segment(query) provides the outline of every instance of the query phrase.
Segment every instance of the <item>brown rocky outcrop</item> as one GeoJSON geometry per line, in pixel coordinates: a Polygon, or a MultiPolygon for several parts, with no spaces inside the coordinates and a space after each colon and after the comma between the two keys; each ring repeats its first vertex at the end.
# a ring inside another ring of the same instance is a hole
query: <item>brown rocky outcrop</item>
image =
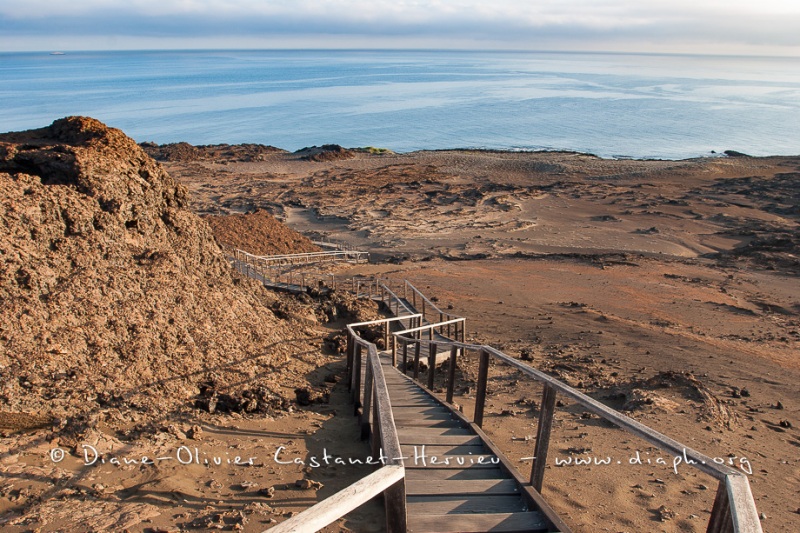
{"type": "Polygon", "coordinates": [[[289,228],[276,219],[266,211],[259,210],[252,213],[223,215],[209,215],[202,218],[210,225],[217,240],[221,245],[231,248],[238,248],[257,255],[272,255],[321,251],[320,247],[314,244],[311,240],[300,233],[289,228]]]}
{"type": "Polygon", "coordinates": [[[275,355],[285,349],[280,341],[299,336],[269,310],[275,296],[251,281],[235,279],[207,224],[189,211],[186,190],[176,182],[129,137],[91,118],[69,117],[38,130],[0,135],[0,390],[0,412],[48,413],[62,419],[95,411],[100,407],[119,407],[123,411],[162,412],[198,394],[198,383],[213,380],[218,390],[269,385],[263,376],[275,355]]]}

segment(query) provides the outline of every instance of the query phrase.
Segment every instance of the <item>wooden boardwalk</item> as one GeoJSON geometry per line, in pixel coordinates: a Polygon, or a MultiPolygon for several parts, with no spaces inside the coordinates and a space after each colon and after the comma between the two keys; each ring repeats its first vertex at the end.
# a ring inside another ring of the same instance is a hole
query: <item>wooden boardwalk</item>
{"type": "MultiPolygon", "coordinates": [[[[406,471],[406,501],[409,532],[539,532],[570,531],[530,487],[526,487],[514,469],[479,428],[430,394],[392,365],[391,352],[381,352],[381,361],[406,471]]],[[[397,316],[409,316],[417,311],[401,297],[402,304],[391,309],[397,316]]],[[[447,340],[437,333],[434,340],[447,340]]],[[[423,347],[425,362],[428,355],[423,347]]]]}
{"type": "Polygon", "coordinates": [[[406,470],[406,495],[409,532],[468,532],[557,531],[544,513],[534,506],[504,463],[469,425],[459,418],[446,406],[424,391],[410,379],[392,367],[390,355],[386,353],[382,357],[385,376],[406,470]]]}

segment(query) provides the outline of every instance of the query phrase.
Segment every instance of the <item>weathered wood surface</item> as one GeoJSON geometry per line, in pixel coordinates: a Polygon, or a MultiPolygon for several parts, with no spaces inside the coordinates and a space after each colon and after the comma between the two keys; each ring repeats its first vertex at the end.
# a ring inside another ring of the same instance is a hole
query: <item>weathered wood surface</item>
{"type": "MultiPolygon", "coordinates": [[[[411,350],[400,348],[383,355],[383,376],[389,392],[389,398],[406,471],[405,487],[408,531],[420,532],[447,531],[556,531],[549,520],[534,506],[517,478],[508,471],[508,461],[501,462],[495,454],[496,448],[488,446],[469,424],[392,365],[393,361],[410,373],[419,376],[419,362],[429,367],[434,360],[428,347],[432,345],[437,364],[454,358],[458,354],[448,346],[423,342],[414,344],[411,350]]],[[[401,316],[412,316],[416,311],[411,302],[393,295],[387,306],[401,316]]],[[[435,331],[432,336],[434,341],[448,341],[435,331]]],[[[485,356],[488,367],[488,352],[485,356]]]]}
{"type": "Polygon", "coordinates": [[[458,531],[555,531],[542,513],[532,507],[518,479],[510,473],[468,423],[457,416],[445,405],[391,366],[390,356],[385,354],[383,369],[406,473],[405,488],[409,532],[458,531]]]}
{"type": "Polygon", "coordinates": [[[402,481],[404,477],[403,466],[389,465],[383,467],[371,474],[288,520],[268,530],[271,533],[303,533],[320,530],[381,493],[388,488],[402,481]]]}
{"type": "Polygon", "coordinates": [[[442,533],[470,533],[493,532],[548,531],[548,526],[541,513],[531,512],[521,513],[497,513],[478,515],[458,515],[450,514],[444,515],[440,514],[420,515],[413,517],[409,522],[409,532],[436,531],[442,533]],[[535,522],[537,517],[539,521],[535,522]]]}
{"type": "MultiPolygon", "coordinates": [[[[481,428],[487,391],[489,359],[493,358],[520,371],[528,377],[545,385],[534,453],[536,458],[532,466],[529,484],[516,477],[531,506],[541,508],[550,527],[556,526],[563,530],[569,529],[551,510],[539,493],[542,488],[556,396],[560,394],[577,401],[583,407],[625,430],[676,456],[685,456],[700,470],[720,480],[719,490],[712,511],[708,531],[724,533],[758,533],[762,531],[747,477],[733,468],[716,464],[704,455],[610,408],[563,383],[489,346],[464,343],[463,338],[436,344],[422,337],[418,330],[396,338],[407,361],[402,367],[406,373],[411,370],[416,380],[420,375],[419,363],[428,360],[428,388],[433,386],[434,357],[425,357],[421,351],[427,347],[447,352],[450,362],[447,383],[447,403],[452,404],[455,362],[458,353],[465,350],[479,352],[479,371],[473,420],[468,420],[459,413],[452,413],[485,439],[481,428]]],[[[397,394],[397,400],[405,404],[416,399],[427,404],[427,399],[406,388],[397,394]]],[[[411,311],[417,302],[417,294],[421,297],[423,324],[426,316],[425,304],[433,304],[414,288],[411,311]]],[[[420,442],[425,435],[419,430],[425,424],[408,424],[413,440],[420,442]]],[[[438,321],[454,318],[438,310],[438,321]]],[[[451,424],[440,424],[431,429],[452,429],[451,424]]],[[[499,453],[497,449],[487,441],[493,452],[499,453]]],[[[507,460],[502,459],[503,467],[508,468],[507,460]]],[[[455,443],[439,440],[436,444],[455,443]]],[[[440,433],[434,438],[441,439],[445,436],[440,433]]]]}

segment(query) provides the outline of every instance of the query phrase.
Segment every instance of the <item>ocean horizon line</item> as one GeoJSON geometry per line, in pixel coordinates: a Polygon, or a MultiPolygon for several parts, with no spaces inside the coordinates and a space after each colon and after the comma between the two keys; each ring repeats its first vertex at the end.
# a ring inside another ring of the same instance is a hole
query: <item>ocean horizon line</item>
{"type": "Polygon", "coordinates": [[[219,52],[372,52],[380,53],[389,52],[410,52],[484,54],[532,54],[621,56],[666,57],[727,58],[758,59],[795,59],[800,61],[800,55],[785,54],[741,53],[689,52],[676,51],[672,52],[648,51],[579,49],[572,50],[562,49],[477,48],[407,47],[292,47],[186,47],[122,48],[92,48],[82,49],[60,48],[44,48],[36,50],[0,50],[0,54],[54,54],[123,53],[196,52],[200,53],[219,52]]]}

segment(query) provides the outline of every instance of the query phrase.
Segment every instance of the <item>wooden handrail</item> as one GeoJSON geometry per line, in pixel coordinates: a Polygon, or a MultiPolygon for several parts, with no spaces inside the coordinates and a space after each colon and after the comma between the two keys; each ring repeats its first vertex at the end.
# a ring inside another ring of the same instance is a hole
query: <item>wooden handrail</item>
{"type": "MultiPolygon", "coordinates": [[[[372,436],[372,457],[382,457],[386,464],[404,468],[403,456],[389,398],[389,394],[377,348],[374,344],[360,337],[355,330],[356,327],[371,325],[387,324],[407,318],[396,317],[347,325],[348,383],[355,398],[356,412],[360,403],[363,408],[361,415],[362,425],[362,436],[367,437],[372,436]],[[362,394],[361,374],[362,354],[365,348],[367,353],[363,389],[363,403],[361,402],[362,394]],[[372,414],[372,424],[368,423],[372,414]]],[[[405,487],[404,477],[383,491],[386,514],[387,531],[391,533],[405,533],[407,526],[405,487]]]]}
{"type": "MultiPolygon", "coordinates": [[[[460,350],[478,351],[481,355],[475,407],[473,422],[481,427],[488,382],[488,357],[498,359],[544,385],[533,465],[531,472],[531,484],[537,491],[541,491],[553,416],[557,393],[567,396],[588,410],[626,431],[681,459],[687,465],[712,476],[720,482],[709,525],[708,532],[761,533],[762,529],[747,477],[737,469],[716,463],[713,459],[666,436],[578,391],[566,384],[489,346],[453,341],[422,340],[395,334],[396,341],[401,342],[406,354],[408,344],[414,344],[416,354],[423,343],[429,345],[432,352],[441,348],[449,348],[451,353],[447,389],[447,402],[452,404],[452,393],[455,377],[454,371],[455,353],[460,350]]],[[[432,381],[429,376],[429,390],[432,381]]]]}
{"type": "Polygon", "coordinates": [[[403,465],[386,465],[342,490],[291,518],[269,529],[265,533],[306,533],[320,530],[403,480],[405,475],[403,465]]]}
{"type": "Polygon", "coordinates": [[[393,332],[394,336],[402,335],[406,333],[414,333],[418,331],[423,331],[425,330],[439,328],[451,324],[459,323],[463,323],[467,320],[463,316],[443,322],[431,323],[413,328],[402,330],[397,332],[393,332]]]}
{"type": "Polygon", "coordinates": [[[405,279],[405,286],[411,289],[413,293],[414,293],[420,296],[423,302],[427,303],[432,309],[440,315],[440,323],[444,317],[453,318],[461,318],[454,314],[448,313],[442,310],[433,302],[413,285],[412,283],[405,279]]]}

